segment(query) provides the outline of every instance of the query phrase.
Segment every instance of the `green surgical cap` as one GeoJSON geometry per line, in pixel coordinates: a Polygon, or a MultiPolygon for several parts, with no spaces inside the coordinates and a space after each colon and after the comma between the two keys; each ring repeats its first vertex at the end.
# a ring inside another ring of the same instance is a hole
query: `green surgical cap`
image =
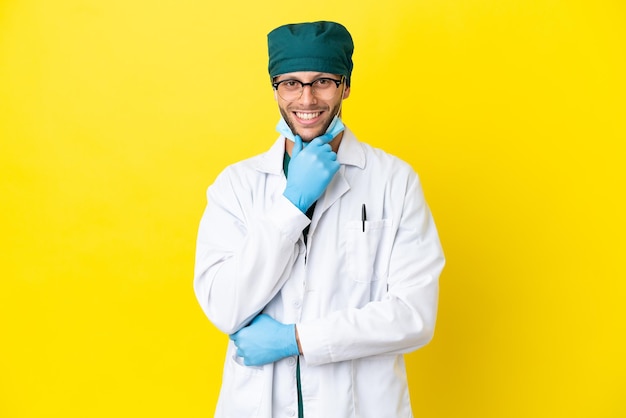
{"type": "Polygon", "coordinates": [[[351,73],[353,68],[352,55],[354,48],[352,37],[344,26],[334,22],[321,21],[317,22],[282,25],[268,33],[269,73],[271,78],[286,73],[301,71],[313,71],[343,75],[345,75],[349,87],[351,73]]]}

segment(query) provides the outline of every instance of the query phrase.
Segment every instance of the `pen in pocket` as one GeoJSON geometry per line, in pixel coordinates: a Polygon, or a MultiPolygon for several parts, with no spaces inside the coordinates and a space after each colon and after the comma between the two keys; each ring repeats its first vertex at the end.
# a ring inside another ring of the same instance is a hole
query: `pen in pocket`
{"type": "Polygon", "coordinates": [[[365,230],[366,212],[366,206],[364,202],[362,205],[361,211],[362,227],[362,232],[366,231],[365,230]]]}

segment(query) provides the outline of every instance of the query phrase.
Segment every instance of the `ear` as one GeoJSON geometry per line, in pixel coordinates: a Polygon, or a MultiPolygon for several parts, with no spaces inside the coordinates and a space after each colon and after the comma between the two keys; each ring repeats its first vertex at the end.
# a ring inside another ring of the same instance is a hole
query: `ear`
{"type": "Polygon", "coordinates": [[[346,87],[346,88],[343,93],[343,98],[344,100],[348,98],[350,94],[350,87],[346,87]]]}
{"type": "Polygon", "coordinates": [[[274,100],[278,102],[277,90],[273,89],[274,96],[274,100]]]}

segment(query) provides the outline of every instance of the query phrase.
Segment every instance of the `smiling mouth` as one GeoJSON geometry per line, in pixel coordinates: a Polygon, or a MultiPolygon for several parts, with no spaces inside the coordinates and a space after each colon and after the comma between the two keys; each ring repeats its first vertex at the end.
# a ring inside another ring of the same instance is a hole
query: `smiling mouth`
{"type": "Polygon", "coordinates": [[[299,119],[309,121],[307,120],[312,120],[320,116],[322,112],[318,111],[319,112],[294,112],[297,118],[299,119]]]}

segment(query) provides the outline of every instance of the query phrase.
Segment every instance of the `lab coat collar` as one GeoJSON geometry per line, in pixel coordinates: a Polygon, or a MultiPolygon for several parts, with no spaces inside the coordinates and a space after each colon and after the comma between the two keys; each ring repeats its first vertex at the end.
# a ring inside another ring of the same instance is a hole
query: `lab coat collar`
{"type": "Polygon", "coordinates": [[[362,145],[358,140],[350,129],[346,127],[337,155],[338,162],[342,165],[350,165],[355,166],[361,169],[365,168],[366,159],[366,155],[362,145]]]}
{"type": "MultiPolygon", "coordinates": [[[[350,129],[346,127],[337,155],[337,161],[342,165],[350,165],[355,166],[361,169],[365,167],[365,151],[355,136],[350,129]]],[[[263,154],[259,161],[257,169],[262,172],[279,175],[283,170],[283,162],[285,150],[285,137],[280,135],[269,150],[263,154]]]]}

